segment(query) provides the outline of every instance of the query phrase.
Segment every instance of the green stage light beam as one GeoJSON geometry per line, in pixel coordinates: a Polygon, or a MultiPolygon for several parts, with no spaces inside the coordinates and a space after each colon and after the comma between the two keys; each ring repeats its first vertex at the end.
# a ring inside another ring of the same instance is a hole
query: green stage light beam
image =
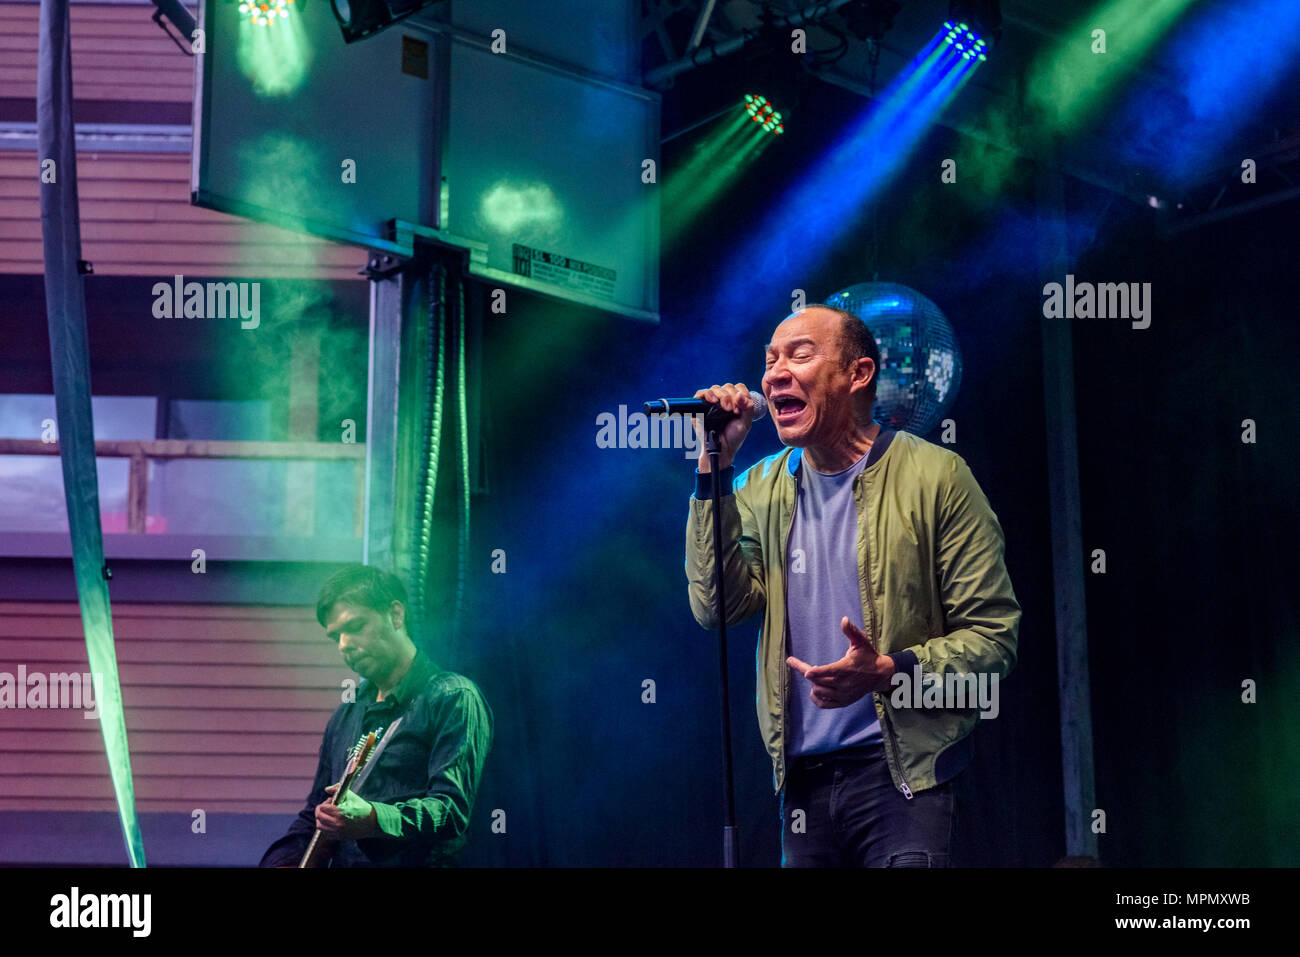
{"type": "Polygon", "coordinates": [[[1118,90],[1122,83],[1132,76],[1143,59],[1194,0],[1112,0],[1104,6],[1081,17],[1068,31],[1062,41],[1039,54],[1028,71],[1027,98],[1053,132],[1068,135],[1086,123],[1118,90]]]}
{"type": "MultiPolygon", "coordinates": [[[[258,94],[266,97],[284,96],[295,92],[305,79],[312,60],[312,51],[302,23],[302,11],[284,7],[285,17],[274,17],[269,24],[261,24],[253,20],[251,14],[240,14],[237,57],[240,70],[249,78],[258,94]]],[[[241,3],[241,7],[248,6],[262,14],[260,7],[241,3]]]]}
{"type": "Polygon", "coordinates": [[[711,203],[739,178],[739,173],[761,153],[772,141],[771,135],[757,126],[753,126],[742,134],[740,140],[720,155],[716,162],[710,165],[699,179],[693,191],[692,201],[687,202],[688,209],[697,204],[702,207],[711,203]]]}
{"type": "Polygon", "coordinates": [[[961,164],[976,174],[981,202],[998,202],[1005,184],[1016,168],[1016,154],[1010,144],[1022,141],[1029,155],[1037,154],[1055,136],[1067,137],[1078,130],[1123,88],[1142,60],[1189,6],[1193,0],[1114,0],[1078,19],[1059,41],[1040,51],[1027,69],[1026,99],[1032,124],[1027,126],[1018,109],[992,105],[977,125],[989,134],[991,142],[1006,143],[1005,147],[971,145],[972,157],[961,164]],[[1094,53],[1095,30],[1105,30],[1106,53],[1094,53]]]}
{"type": "Polygon", "coordinates": [[[662,208],[663,218],[661,248],[670,248],[690,227],[709,205],[717,201],[725,192],[771,143],[775,137],[755,123],[743,107],[725,114],[727,120],[702,139],[685,163],[670,174],[665,186],[662,208]]]}

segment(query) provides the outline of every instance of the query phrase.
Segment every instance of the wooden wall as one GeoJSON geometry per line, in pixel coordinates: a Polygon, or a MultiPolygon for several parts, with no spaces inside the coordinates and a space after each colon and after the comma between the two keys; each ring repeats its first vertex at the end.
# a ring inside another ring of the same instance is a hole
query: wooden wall
{"type": "MultiPolygon", "coordinates": [[[[343,679],[353,677],[307,608],[114,603],[113,617],[138,811],[266,813],[291,815],[300,809],[311,785],[325,723],[341,700],[343,679]]],[[[98,723],[76,710],[0,709],[0,810],[110,811],[116,808],[98,723]]],[[[89,666],[76,603],[0,602],[0,671],[17,676],[19,664],[30,673],[86,672],[89,666]]]]}
{"type": "MultiPolygon", "coordinates": [[[[73,4],[71,8],[73,84],[77,100],[191,103],[194,85],[194,58],[183,53],[152,21],[153,4],[73,4]]],[[[36,91],[39,3],[0,2],[0,96],[35,99],[36,91]]],[[[187,3],[192,14],[198,7],[187,3]]]]}

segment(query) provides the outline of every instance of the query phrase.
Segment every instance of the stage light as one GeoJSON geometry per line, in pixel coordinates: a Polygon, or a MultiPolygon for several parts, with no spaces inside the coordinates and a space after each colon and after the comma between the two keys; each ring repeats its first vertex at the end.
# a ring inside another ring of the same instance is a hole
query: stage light
{"type": "Polygon", "coordinates": [[[374,34],[411,15],[442,0],[330,0],[334,15],[340,26],[345,42],[350,43],[374,34]]]}
{"type": "Polygon", "coordinates": [[[291,6],[295,0],[240,0],[239,11],[241,15],[255,25],[264,27],[274,25],[288,18],[291,6]]]}
{"type": "Polygon", "coordinates": [[[753,94],[746,94],[744,98],[744,105],[746,113],[751,121],[759,124],[764,131],[776,135],[784,134],[784,130],[782,114],[764,97],[753,94]]]}
{"type": "Polygon", "coordinates": [[[755,298],[756,283],[774,297],[781,288],[792,288],[829,254],[837,240],[859,223],[877,195],[886,188],[942,112],[979,67],[978,55],[966,60],[944,41],[946,30],[938,30],[880,94],[876,94],[837,136],[819,135],[817,159],[788,186],[779,201],[769,204],[767,215],[738,246],[721,272],[714,296],[715,311],[728,315],[755,298]]]}
{"type": "Polygon", "coordinates": [[[965,22],[954,23],[950,21],[945,21],[945,43],[955,47],[966,60],[976,59],[981,62],[986,60],[988,47],[986,41],[971,30],[965,22]]]}

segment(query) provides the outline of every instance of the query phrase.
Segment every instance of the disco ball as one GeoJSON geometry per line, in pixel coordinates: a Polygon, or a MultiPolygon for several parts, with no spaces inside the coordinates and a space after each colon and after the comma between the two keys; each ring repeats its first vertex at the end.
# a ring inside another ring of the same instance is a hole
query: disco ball
{"type": "Polygon", "coordinates": [[[881,356],[874,417],[881,425],[925,436],[937,426],[953,402],[961,382],[962,360],[954,330],[938,307],[924,295],[904,285],[885,281],[856,284],[831,295],[825,301],[828,305],[848,310],[863,319],[877,341],[881,356]]]}

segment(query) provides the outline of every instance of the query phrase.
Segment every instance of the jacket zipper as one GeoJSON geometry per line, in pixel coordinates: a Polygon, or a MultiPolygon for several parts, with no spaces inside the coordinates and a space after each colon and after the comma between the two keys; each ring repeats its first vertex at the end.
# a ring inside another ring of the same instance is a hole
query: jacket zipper
{"type": "Polygon", "coordinates": [[[794,477],[795,494],[785,532],[784,540],[781,544],[782,558],[783,612],[781,703],[782,751],[782,773],[783,781],[789,770],[788,751],[788,695],[790,667],[784,662],[791,654],[789,643],[788,596],[788,544],[798,506],[799,479],[797,471],[794,477]]]}
{"type": "Polygon", "coordinates": [[[898,751],[897,738],[893,728],[892,722],[882,704],[882,710],[885,714],[886,718],[886,727],[895,756],[895,762],[898,766],[899,789],[906,799],[911,800],[914,794],[909,787],[902,772],[901,761],[898,757],[898,751]]]}
{"type": "MultiPolygon", "coordinates": [[[[863,532],[863,543],[865,554],[866,595],[871,616],[871,642],[879,649],[878,643],[880,639],[877,610],[875,605],[870,572],[870,562],[871,556],[867,528],[870,518],[869,513],[864,515],[863,532]]],[[[890,748],[893,752],[899,780],[899,789],[906,799],[911,800],[913,793],[907,783],[902,769],[897,740],[887,709],[882,702],[881,713],[885,717],[884,728],[889,740],[890,748]]],[[[857,479],[864,502],[864,514],[868,511],[866,507],[867,494],[864,477],[860,474],[857,479]]]]}

